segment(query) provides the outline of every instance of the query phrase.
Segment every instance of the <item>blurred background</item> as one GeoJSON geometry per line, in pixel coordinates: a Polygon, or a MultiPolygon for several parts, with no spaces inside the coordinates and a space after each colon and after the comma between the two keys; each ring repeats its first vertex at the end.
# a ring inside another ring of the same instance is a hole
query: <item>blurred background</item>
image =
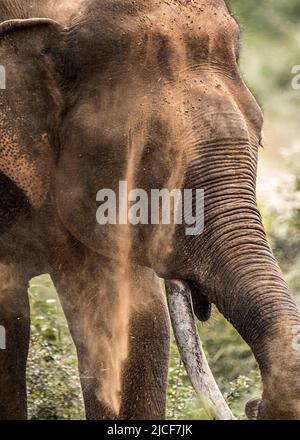
{"type": "MultiPolygon", "coordinates": [[[[241,67],[245,80],[263,108],[265,117],[264,138],[264,148],[260,149],[258,181],[258,200],[270,241],[296,299],[300,304],[300,113],[300,78],[298,90],[291,85],[296,73],[292,73],[293,67],[298,65],[300,74],[300,0],[229,0],[231,10],[240,22],[242,30],[242,48],[241,67]]],[[[65,319],[62,313],[56,293],[48,276],[44,275],[31,281],[30,294],[32,312],[31,341],[28,370],[29,415],[31,419],[84,419],[84,413],[77,369],[75,350],[70,338],[65,319]]],[[[198,325],[211,368],[236,417],[243,418],[245,403],[250,397],[260,395],[260,382],[256,363],[249,349],[232,327],[215,310],[209,323],[198,325]]],[[[202,404],[195,396],[180,361],[174,342],[171,348],[167,413],[169,419],[205,419],[209,417],[202,404]]],[[[293,81],[297,86],[297,77],[293,81]]]]}

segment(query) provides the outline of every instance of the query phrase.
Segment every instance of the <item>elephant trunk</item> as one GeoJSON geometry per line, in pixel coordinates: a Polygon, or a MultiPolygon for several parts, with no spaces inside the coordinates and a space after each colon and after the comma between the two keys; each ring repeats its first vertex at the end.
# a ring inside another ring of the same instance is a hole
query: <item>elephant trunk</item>
{"type": "Polygon", "coordinates": [[[260,367],[264,387],[263,404],[259,416],[273,419],[280,418],[299,418],[300,414],[300,315],[297,306],[292,298],[276,264],[271,257],[265,256],[266,261],[261,260],[254,263],[249,255],[245,255],[243,261],[238,261],[242,272],[232,283],[231,287],[227,286],[225,296],[229,300],[218,299],[216,302],[220,311],[229,319],[245,340],[251,347],[260,367]]]}
{"type": "Polygon", "coordinates": [[[300,312],[290,293],[277,263],[267,242],[259,214],[253,204],[248,210],[243,212],[236,206],[232,206],[226,222],[214,232],[208,226],[207,233],[211,235],[205,242],[207,256],[213,254],[212,263],[206,275],[210,280],[210,288],[204,285],[207,289],[210,301],[216,304],[221,313],[229,320],[252,349],[260,368],[264,387],[263,398],[258,414],[260,418],[285,419],[300,418],[300,312]]]}

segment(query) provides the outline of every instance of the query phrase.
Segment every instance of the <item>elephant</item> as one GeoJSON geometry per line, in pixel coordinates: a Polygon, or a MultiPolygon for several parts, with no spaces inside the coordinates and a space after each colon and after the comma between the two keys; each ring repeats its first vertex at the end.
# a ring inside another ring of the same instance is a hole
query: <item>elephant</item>
{"type": "Polygon", "coordinates": [[[263,397],[249,403],[246,409],[248,417],[262,419],[300,419],[300,313],[268,243],[256,200],[257,158],[262,136],[263,115],[261,109],[243,80],[239,68],[240,28],[224,0],[90,0],[78,2],[74,8],[69,1],[49,2],[2,0],[0,4],[0,60],[6,71],[6,90],[0,90],[0,177],[1,181],[0,226],[0,323],[6,330],[6,350],[0,350],[0,417],[4,419],[25,419],[27,415],[25,374],[29,340],[30,319],[27,286],[32,277],[49,272],[58,292],[77,351],[80,376],[87,419],[164,419],[170,338],[169,311],[179,349],[194,387],[215,405],[215,418],[231,419],[232,415],[220,395],[207,365],[196,330],[194,315],[201,321],[209,320],[211,307],[215,305],[251,348],[260,368],[263,386],[263,397]],[[125,183],[128,192],[145,196],[154,191],[182,190],[190,208],[184,222],[147,221],[150,212],[143,214],[135,207],[135,222],[121,220],[123,195],[118,193],[121,182],[125,183]],[[106,205],[106,213],[115,207],[120,221],[99,222],[99,201],[106,205]],[[200,218],[201,233],[187,233],[192,218],[200,218]],[[198,214],[197,189],[204,194],[204,208],[198,214]],[[119,206],[102,195],[119,194],[119,206]],[[167,297],[166,302],[160,286],[163,280],[167,297]]]}

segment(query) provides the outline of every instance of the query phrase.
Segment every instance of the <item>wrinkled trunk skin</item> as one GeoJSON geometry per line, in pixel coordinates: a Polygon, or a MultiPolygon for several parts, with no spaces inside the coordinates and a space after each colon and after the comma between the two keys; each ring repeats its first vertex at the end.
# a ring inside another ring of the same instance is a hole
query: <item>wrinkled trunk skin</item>
{"type": "MultiPolygon", "coordinates": [[[[252,349],[260,367],[264,386],[263,404],[259,414],[261,418],[279,419],[284,418],[300,418],[300,347],[299,343],[300,327],[300,317],[298,309],[290,294],[269,248],[260,231],[253,226],[243,233],[232,233],[230,240],[223,242],[229,231],[220,234],[213,247],[215,255],[215,263],[210,272],[211,286],[209,295],[211,299],[222,313],[234,326],[252,349]]],[[[234,218],[229,223],[234,225],[234,218]]]]}
{"type": "MultiPolygon", "coordinates": [[[[206,191],[205,228],[203,236],[195,245],[194,251],[198,257],[198,267],[195,278],[201,291],[207,294],[211,302],[215,303],[220,311],[234,326],[252,349],[260,367],[264,388],[263,401],[259,410],[258,418],[283,419],[300,418],[300,315],[266,239],[259,213],[255,205],[255,195],[251,187],[255,165],[248,157],[248,164],[240,153],[235,156],[240,162],[234,164],[234,159],[228,159],[226,166],[219,174],[223,174],[223,179],[217,178],[206,191]],[[228,195],[224,193],[224,188],[228,188],[228,195]],[[235,169],[235,176],[230,170],[235,169]]],[[[218,168],[218,157],[215,149],[210,160],[213,167],[218,168]]],[[[206,181],[202,180],[197,186],[207,188],[206,181]]],[[[245,140],[244,150],[251,147],[245,140]]],[[[197,176],[206,174],[200,170],[197,176]]]]}
{"type": "MultiPolygon", "coordinates": [[[[189,280],[197,286],[197,290],[207,297],[233,325],[251,348],[257,360],[261,371],[264,389],[262,402],[258,410],[258,418],[267,419],[300,419],[300,315],[299,310],[290,293],[268,243],[257,206],[255,190],[257,163],[257,141],[253,124],[246,112],[250,105],[243,109],[242,102],[230,100],[226,101],[210,95],[211,107],[220,111],[201,116],[198,138],[189,147],[188,161],[190,165],[186,175],[184,188],[199,188],[205,191],[204,231],[199,237],[185,237],[182,231],[178,241],[184,243],[175,257],[175,262],[181,260],[178,272],[183,274],[181,279],[189,280]],[[182,270],[183,267],[189,267],[188,271],[182,270]]],[[[242,96],[242,88],[240,93],[234,96],[242,96]]]]}

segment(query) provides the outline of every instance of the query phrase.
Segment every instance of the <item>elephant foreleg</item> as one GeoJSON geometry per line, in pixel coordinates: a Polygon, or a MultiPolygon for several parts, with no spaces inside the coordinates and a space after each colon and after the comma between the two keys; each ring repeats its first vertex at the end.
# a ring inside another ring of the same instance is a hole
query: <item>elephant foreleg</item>
{"type": "Polygon", "coordinates": [[[134,419],[138,420],[145,419],[163,419],[165,416],[165,408],[167,381],[170,340],[169,329],[169,318],[165,303],[162,296],[158,280],[145,269],[140,269],[140,275],[139,280],[136,285],[137,292],[140,292],[139,297],[141,301],[145,300],[145,308],[137,309],[132,313],[130,322],[129,343],[129,353],[128,360],[125,365],[123,376],[122,405],[119,418],[127,420],[134,419]]]}
{"type": "Polygon", "coordinates": [[[69,257],[67,264],[59,266],[60,272],[56,271],[52,276],[60,297],[77,351],[80,375],[87,419],[155,419],[164,417],[169,347],[169,326],[166,309],[158,281],[151,271],[139,268],[134,270],[134,275],[127,274],[128,282],[118,279],[114,274],[114,263],[92,254],[84,257],[84,263],[80,263],[76,257],[73,262],[69,257]]]}
{"type": "Polygon", "coordinates": [[[0,371],[0,420],[19,420],[27,418],[26,383],[26,366],[29,344],[30,320],[29,305],[27,291],[27,281],[21,275],[17,266],[13,264],[7,265],[0,263],[0,371]]]}

